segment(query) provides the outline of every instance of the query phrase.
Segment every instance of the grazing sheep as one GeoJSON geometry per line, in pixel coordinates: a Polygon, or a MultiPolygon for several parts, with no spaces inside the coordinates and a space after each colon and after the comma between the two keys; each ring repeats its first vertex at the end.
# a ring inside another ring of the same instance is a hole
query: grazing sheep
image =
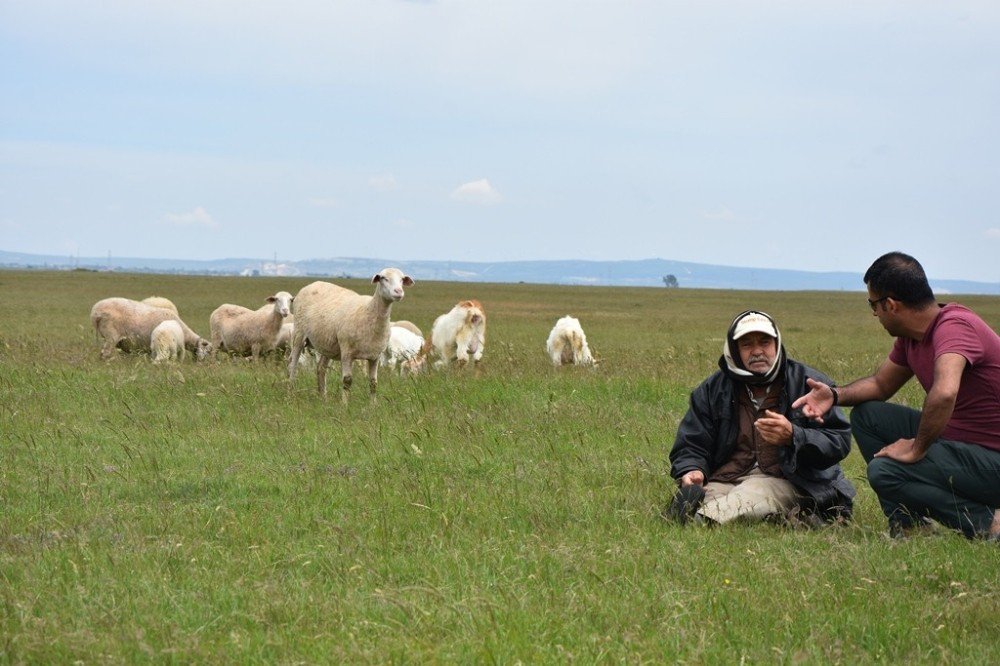
{"type": "Polygon", "coordinates": [[[255,362],[261,354],[274,349],[285,318],[289,315],[293,299],[292,295],[285,291],[280,291],[267,298],[265,305],[254,311],[242,306],[230,304],[224,304],[215,309],[210,316],[210,327],[212,343],[216,350],[223,350],[242,355],[249,354],[255,362]]]}
{"type": "Polygon", "coordinates": [[[376,288],[373,296],[363,295],[328,282],[317,281],[302,288],[294,299],[295,320],[289,366],[289,380],[294,383],[299,356],[307,340],[318,354],[317,369],[317,381],[319,393],[326,396],[326,368],[332,359],[340,359],[342,368],[342,402],[347,403],[352,380],[352,365],[354,360],[367,359],[371,400],[376,399],[378,360],[387,345],[390,335],[390,315],[392,304],[404,298],[404,287],[412,286],[413,280],[396,268],[386,268],[371,279],[376,288]]]}
{"type": "Polygon", "coordinates": [[[117,347],[127,352],[136,351],[149,351],[152,331],[160,323],[167,320],[176,320],[181,324],[185,348],[195,353],[196,359],[201,360],[213,351],[211,343],[194,332],[175,314],[167,309],[124,298],[113,297],[98,301],[92,308],[90,317],[96,332],[104,341],[101,352],[102,358],[109,359],[117,347]]]}
{"type": "Polygon", "coordinates": [[[595,363],[588,346],[585,334],[580,324],[579,320],[567,314],[556,322],[547,339],[546,348],[554,366],[569,365],[591,365],[595,363]]]}
{"type": "Polygon", "coordinates": [[[433,324],[431,336],[431,346],[437,353],[439,358],[435,363],[435,367],[440,367],[456,361],[463,366],[471,358],[477,365],[483,356],[486,328],[486,317],[481,304],[475,300],[468,300],[457,303],[449,312],[438,317],[433,324]]]}
{"type": "Polygon", "coordinates": [[[165,361],[183,360],[187,351],[184,346],[184,332],[178,320],[169,319],[163,321],[154,328],[151,334],[150,347],[153,364],[165,361]]]}
{"type": "Polygon", "coordinates": [[[422,338],[424,337],[421,329],[411,322],[406,320],[400,320],[389,323],[395,327],[399,327],[409,331],[422,338]]]}
{"type": "MultiPolygon", "coordinates": [[[[413,332],[407,327],[392,323],[390,327],[390,334],[387,346],[380,357],[378,364],[394,368],[406,362],[417,357],[424,345],[424,338],[413,332]]],[[[405,367],[411,372],[418,373],[419,369],[411,364],[405,367]]]]}
{"type": "Polygon", "coordinates": [[[175,315],[179,315],[178,309],[173,302],[166,298],[158,296],[152,296],[144,299],[140,302],[156,307],[160,307],[172,311],[175,315]]]}

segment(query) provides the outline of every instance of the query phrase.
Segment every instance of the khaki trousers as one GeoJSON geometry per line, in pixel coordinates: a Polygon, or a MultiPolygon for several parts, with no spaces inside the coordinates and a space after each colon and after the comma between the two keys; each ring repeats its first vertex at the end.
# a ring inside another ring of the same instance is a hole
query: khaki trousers
{"type": "Polygon", "coordinates": [[[717,523],[722,524],[740,518],[759,520],[772,515],[784,515],[799,504],[801,498],[794,486],[787,480],[766,475],[756,467],[745,475],[740,477],[733,483],[710,482],[705,485],[705,499],[697,513],[717,523]]]}

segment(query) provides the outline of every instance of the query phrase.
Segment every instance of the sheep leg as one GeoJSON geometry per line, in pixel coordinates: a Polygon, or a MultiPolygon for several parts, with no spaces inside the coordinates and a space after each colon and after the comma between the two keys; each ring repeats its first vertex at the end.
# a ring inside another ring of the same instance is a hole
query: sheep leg
{"type": "Polygon", "coordinates": [[[251,345],[251,361],[256,362],[260,356],[261,350],[261,344],[258,342],[256,342],[251,345]]]}
{"type": "Polygon", "coordinates": [[[353,380],[352,373],[353,359],[349,356],[346,355],[342,357],[342,390],[341,394],[342,398],[342,403],[347,406],[348,403],[349,393],[353,380]]]}
{"type": "Polygon", "coordinates": [[[368,370],[370,390],[370,398],[373,404],[376,400],[376,393],[378,381],[377,377],[378,369],[378,364],[377,359],[370,359],[368,362],[368,370]]]}
{"type": "Polygon", "coordinates": [[[297,372],[298,360],[303,348],[305,340],[303,336],[294,335],[290,351],[290,355],[288,365],[288,370],[290,383],[294,383],[297,372]]]}
{"type": "Polygon", "coordinates": [[[321,397],[325,397],[327,392],[326,377],[327,368],[331,359],[324,355],[320,354],[317,361],[317,379],[318,391],[321,397]]]}

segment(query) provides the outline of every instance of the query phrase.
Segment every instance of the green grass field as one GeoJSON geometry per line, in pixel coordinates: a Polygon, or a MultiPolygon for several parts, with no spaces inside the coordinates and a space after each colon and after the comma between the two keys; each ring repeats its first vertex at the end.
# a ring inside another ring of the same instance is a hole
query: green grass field
{"type": "MultiPolygon", "coordinates": [[[[302,371],[291,389],[278,358],[255,365],[241,359],[157,366],[139,354],[102,362],[88,315],[93,302],[108,296],[171,298],[190,327],[207,337],[209,312],[225,301],[254,307],[279,288],[294,293],[311,278],[243,278],[0,271],[0,663],[382,663],[386,662],[995,663],[1000,647],[1000,548],[945,532],[892,542],[856,451],[844,465],[859,490],[853,524],[811,532],[770,525],[683,530],[658,516],[673,490],[666,458],[691,388],[714,370],[729,319],[748,306],[766,310],[780,322],[788,353],[843,382],[873,371],[892,342],[870,313],[863,293],[761,292],[424,283],[419,279],[392,313],[424,328],[461,298],[478,298],[489,315],[486,354],[481,372],[437,372],[411,379],[380,373],[379,403],[369,404],[366,381],[356,380],[349,406],[341,406],[336,370],[325,402],[316,395],[314,372],[302,371]],[[601,364],[596,371],[550,368],[543,344],[556,318],[568,313],[580,318],[601,364]]],[[[1000,298],[961,297],[994,327],[1000,327],[1000,298]]],[[[924,392],[908,384],[896,399],[919,407],[924,392]]],[[[345,283],[366,294],[373,289],[364,280],[345,283]]]]}

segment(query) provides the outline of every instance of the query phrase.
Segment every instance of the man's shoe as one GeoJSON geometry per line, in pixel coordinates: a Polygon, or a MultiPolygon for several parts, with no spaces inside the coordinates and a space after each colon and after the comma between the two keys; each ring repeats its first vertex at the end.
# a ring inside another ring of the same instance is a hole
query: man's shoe
{"type": "Polygon", "coordinates": [[[689,521],[703,501],[705,494],[704,486],[693,485],[682,486],[675,495],[671,503],[664,511],[664,516],[681,524],[685,524],[689,521]]]}

